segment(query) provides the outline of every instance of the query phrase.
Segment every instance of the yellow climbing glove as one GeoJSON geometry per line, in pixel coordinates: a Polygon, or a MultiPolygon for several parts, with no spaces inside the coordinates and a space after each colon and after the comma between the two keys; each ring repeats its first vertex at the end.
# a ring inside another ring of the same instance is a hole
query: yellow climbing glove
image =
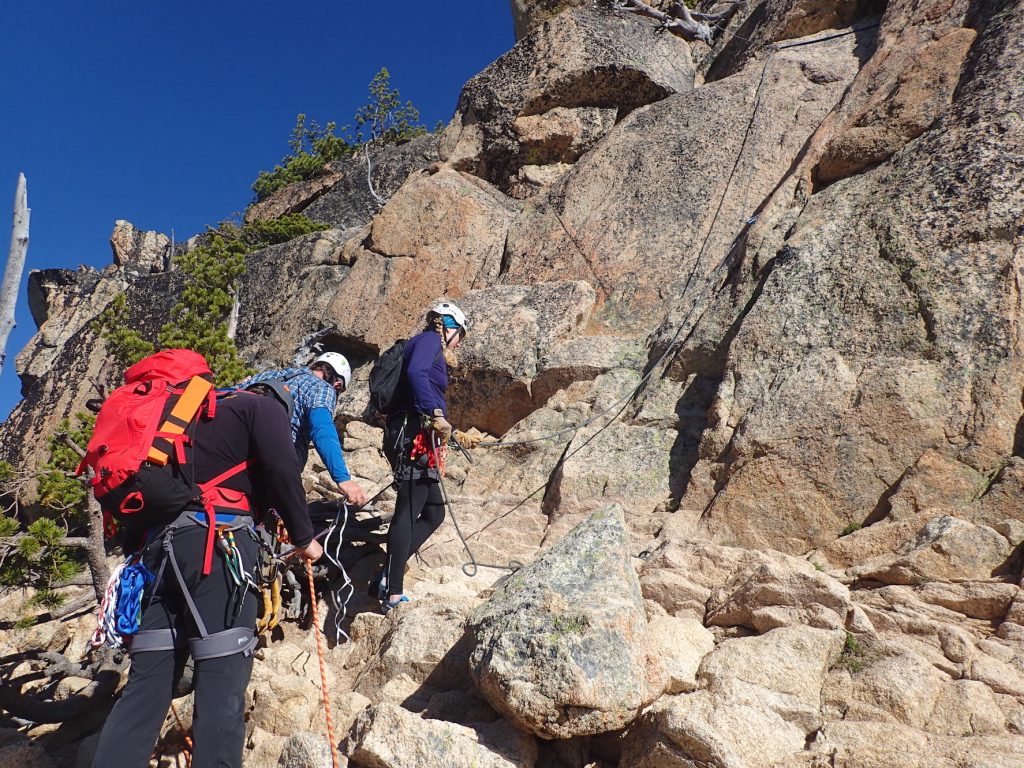
{"type": "Polygon", "coordinates": [[[452,435],[452,426],[445,418],[441,409],[435,409],[430,421],[430,427],[439,437],[439,444],[446,444],[452,435]]]}
{"type": "Polygon", "coordinates": [[[472,449],[478,446],[483,438],[483,435],[474,429],[471,433],[459,430],[455,430],[453,434],[454,439],[464,448],[468,449],[472,449]]]}

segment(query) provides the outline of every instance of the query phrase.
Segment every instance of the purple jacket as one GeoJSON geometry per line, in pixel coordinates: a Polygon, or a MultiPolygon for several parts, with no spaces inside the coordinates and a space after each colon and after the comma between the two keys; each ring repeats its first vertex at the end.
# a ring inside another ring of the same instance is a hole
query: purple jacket
{"type": "Polygon", "coordinates": [[[424,331],[413,337],[406,343],[403,354],[402,381],[404,385],[402,410],[412,413],[432,414],[435,409],[441,409],[447,419],[448,415],[445,394],[448,384],[448,368],[442,351],[440,335],[433,331],[424,331]]]}

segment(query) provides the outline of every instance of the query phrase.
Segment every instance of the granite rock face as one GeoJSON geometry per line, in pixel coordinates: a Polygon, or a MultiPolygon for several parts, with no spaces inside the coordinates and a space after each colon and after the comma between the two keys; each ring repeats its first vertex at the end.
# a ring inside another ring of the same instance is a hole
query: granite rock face
{"type": "MultiPolygon", "coordinates": [[[[545,155],[524,132],[523,118],[529,118],[534,132],[556,133],[568,110],[585,107],[615,110],[618,120],[638,107],[693,88],[693,67],[686,43],[670,35],[659,35],[651,24],[631,14],[615,14],[599,6],[572,9],[551,18],[522,39],[508,52],[465,85],[454,116],[440,139],[440,159],[460,170],[471,172],[506,190],[520,167],[537,164],[545,155]]],[[[599,130],[608,124],[602,117],[595,127],[599,130]]],[[[577,120],[587,120],[577,111],[577,120]]]]}
{"type": "Polygon", "coordinates": [[[706,288],[706,283],[747,220],[788,171],[806,142],[858,71],[851,40],[838,40],[810,51],[800,48],[774,55],[766,69],[754,65],[732,77],[683,93],[675,94],[620,119],[616,127],[547,191],[529,200],[509,232],[504,282],[517,283],[548,279],[568,273],[584,276],[594,285],[603,309],[598,318],[612,328],[636,331],[653,327],[664,315],[666,301],[690,305],[706,288]],[[673,127],[667,135],[652,141],[667,125],[673,127]]]}
{"type": "Polygon", "coordinates": [[[1020,83],[1024,57],[1018,39],[1020,15],[1009,13],[983,27],[961,78],[957,99],[936,125],[888,163],[825,189],[809,199],[775,259],[763,269],[756,302],[744,316],[728,352],[718,422],[706,432],[700,483],[691,483],[683,506],[704,509],[701,527],[748,546],[770,545],[794,552],[832,539],[848,524],[867,520],[895,481],[929,449],[950,447],[968,465],[985,472],[1013,453],[1020,413],[1016,284],[1021,252],[1015,244],[1024,203],[1019,183],[1022,131],[1008,110],[1024,96],[1020,83]]]}
{"type": "Polygon", "coordinates": [[[344,229],[367,224],[381,207],[381,203],[373,194],[384,201],[391,196],[411,173],[424,168],[437,160],[437,136],[427,134],[398,145],[370,147],[347,158],[329,163],[322,175],[286,186],[266,199],[249,207],[245,215],[245,221],[269,219],[292,213],[301,213],[316,221],[344,229]]]}

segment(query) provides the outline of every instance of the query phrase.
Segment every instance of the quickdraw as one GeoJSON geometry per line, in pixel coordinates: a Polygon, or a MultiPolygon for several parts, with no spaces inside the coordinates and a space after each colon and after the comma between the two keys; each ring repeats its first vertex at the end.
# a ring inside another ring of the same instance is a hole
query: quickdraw
{"type": "MultiPolygon", "coordinates": [[[[226,568],[235,586],[233,595],[234,605],[234,617],[238,615],[250,589],[255,592],[259,590],[259,586],[254,579],[252,574],[246,568],[240,551],[235,540],[235,529],[229,526],[217,526],[216,533],[216,541],[217,547],[224,556],[226,568]]],[[[259,545],[260,539],[251,529],[247,528],[259,545]]]]}

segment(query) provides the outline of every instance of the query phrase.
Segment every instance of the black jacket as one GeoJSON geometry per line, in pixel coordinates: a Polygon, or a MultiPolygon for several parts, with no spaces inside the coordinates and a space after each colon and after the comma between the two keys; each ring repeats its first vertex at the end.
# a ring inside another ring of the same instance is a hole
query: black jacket
{"type": "Polygon", "coordinates": [[[283,520],[293,544],[303,547],[313,539],[313,529],[308,515],[305,492],[301,483],[301,470],[292,444],[289,419],[283,407],[276,399],[244,391],[218,399],[214,419],[200,419],[190,432],[194,436],[191,463],[192,478],[197,483],[207,482],[240,463],[250,459],[255,460],[255,466],[224,481],[220,486],[247,493],[256,514],[273,508],[283,520]]]}

